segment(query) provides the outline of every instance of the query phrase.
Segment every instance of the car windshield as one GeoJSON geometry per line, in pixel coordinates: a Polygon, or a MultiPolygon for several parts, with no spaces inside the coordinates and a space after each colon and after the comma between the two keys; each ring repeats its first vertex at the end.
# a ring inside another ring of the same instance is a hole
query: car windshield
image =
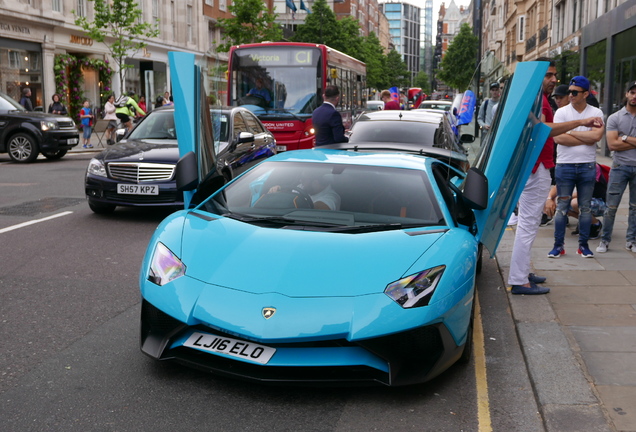
{"type": "Polygon", "coordinates": [[[441,211],[425,171],[386,167],[304,162],[278,162],[266,161],[236,180],[202,205],[206,210],[238,219],[250,223],[273,223],[288,226],[298,225],[343,232],[355,232],[359,230],[380,230],[427,226],[445,225],[441,211]]]}
{"type": "MultiPolygon", "coordinates": [[[[174,120],[174,110],[155,110],[150,113],[131,133],[128,139],[136,140],[149,139],[163,139],[176,140],[177,138],[174,120]]],[[[215,133],[220,133],[220,138],[215,136],[215,141],[227,142],[229,130],[228,123],[229,121],[227,115],[218,110],[211,110],[211,117],[215,133]]]]}
{"type": "Polygon", "coordinates": [[[13,110],[24,111],[25,109],[19,103],[9,96],[4,93],[0,92],[0,110],[5,111],[15,111],[13,110]]]}

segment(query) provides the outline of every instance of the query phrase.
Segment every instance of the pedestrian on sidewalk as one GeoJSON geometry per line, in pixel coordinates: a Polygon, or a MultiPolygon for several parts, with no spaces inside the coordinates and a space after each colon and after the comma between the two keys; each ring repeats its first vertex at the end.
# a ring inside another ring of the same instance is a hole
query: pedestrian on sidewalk
{"type": "Polygon", "coordinates": [[[617,209],[628,184],[629,186],[629,205],[628,226],[626,236],[626,249],[632,252],[636,252],[636,80],[627,84],[625,107],[608,117],[606,139],[608,147],[613,153],[613,165],[610,174],[606,201],[608,206],[604,214],[604,226],[601,241],[596,251],[604,254],[609,248],[617,209]]]}
{"type": "MultiPolygon", "coordinates": [[[[604,132],[604,127],[595,128],[584,126],[580,126],[553,138],[557,146],[557,154],[555,176],[557,192],[557,206],[555,216],[554,248],[547,255],[551,258],[558,258],[566,253],[564,247],[567,215],[570,208],[573,194],[576,187],[579,212],[579,245],[577,253],[584,258],[593,258],[594,254],[589,248],[588,243],[592,221],[591,203],[596,177],[596,143],[602,139],[604,132]]],[[[586,99],[589,93],[590,85],[589,80],[583,76],[575,76],[570,82],[568,92],[569,104],[557,110],[554,116],[554,123],[560,123],[594,117],[602,118],[603,114],[600,109],[587,104],[586,99]]]]}
{"type": "Polygon", "coordinates": [[[549,62],[549,66],[545,75],[542,88],[543,94],[541,120],[552,129],[520,197],[518,204],[518,220],[511,258],[508,282],[511,286],[511,294],[524,294],[531,295],[548,293],[550,289],[536,284],[545,282],[546,278],[530,273],[530,262],[532,246],[538,232],[545,201],[548,195],[551,184],[550,168],[554,167],[554,142],[552,137],[565,133],[569,130],[581,126],[601,127],[602,123],[602,118],[591,118],[560,123],[553,123],[553,113],[547,97],[554,91],[557,80],[556,76],[557,72],[555,61],[548,58],[542,57],[537,60],[549,62]]]}
{"type": "Polygon", "coordinates": [[[93,120],[94,116],[90,107],[90,101],[86,99],[83,103],[83,107],[80,111],[80,116],[83,132],[83,148],[94,148],[90,143],[90,139],[92,134],[92,130],[93,120]]]}
{"type": "Polygon", "coordinates": [[[486,98],[480,106],[478,116],[478,124],[483,131],[482,136],[482,142],[483,142],[487,132],[490,130],[491,124],[498,104],[501,96],[500,85],[497,81],[490,84],[490,98],[486,98]]]}
{"type": "Polygon", "coordinates": [[[48,109],[48,113],[62,115],[68,115],[66,107],[63,105],[60,99],[60,95],[56,93],[52,97],[52,102],[49,106],[48,109]]]}
{"type": "Polygon", "coordinates": [[[117,125],[116,108],[114,104],[115,100],[115,94],[110,94],[105,104],[104,111],[105,112],[104,119],[108,121],[107,127],[105,133],[108,145],[113,145],[115,142],[113,135],[115,132],[117,125]]]}
{"type": "Polygon", "coordinates": [[[391,93],[389,90],[383,90],[380,95],[381,99],[385,104],[383,109],[386,110],[399,110],[401,109],[399,103],[392,98],[391,93]]]}

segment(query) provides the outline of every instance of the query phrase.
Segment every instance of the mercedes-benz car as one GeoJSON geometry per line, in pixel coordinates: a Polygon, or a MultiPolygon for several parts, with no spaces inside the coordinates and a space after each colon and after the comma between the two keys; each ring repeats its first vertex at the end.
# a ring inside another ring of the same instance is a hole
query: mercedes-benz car
{"type": "MultiPolygon", "coordinates": [[[[475,282],[482,246],[494,254],[514,206],[550,131],[540,120],[541,86],[548,63],[518,63],[495,121],[493,138],[484,142],[474,166],[466,173],[436,158],[405,152],[364,152],[321,148],[286,152],[269,158],[215,192],[200,198],[199,203],[169,216],[158,226],[146,250],[139,278],[141,294],[141,351],[154,359],[178,362],[226,376],[259,382],[312,385],[373,384],[392,386],[426,382],[459,360],[470,360],[475,282]]],[[[196,139],[178,139],[183,156],[178,163],[179,183],[187,197],[201,193],[215,164],[209,135],[199,131],[214,127],[195,114],[179,118],[178,134],[196,139]]],[[[171,74],[176,106],[197,106],[200,98],[185,85],[195,75],[194,54],[170,53],[171,74]]]]}
{"type": "Polygon", "coordinates": [[[16,101],[5,93],[0,92],[0,153],[7,153],[12,161],[19,163],[27,163],[35,161],[40,153],[48,159],[54,160],[62,158],[68,151],[79,143],[79,132],[74,122],[70,117],[26,110],[16,101]]]}
{"type": "MultiPolygon", "coordinates": [[[[175,114],[174,107],[154,109],[135,127],[127,138],[99,153],[89,163],[85,178],[85,191],[90,208],[96,213],[111,213],[118,206],[132,207],[155,206],[183,206],[183,194],[177,190],[174,172],[179,156],[174,118],[175,114]]],[[[249,110],[239,107],[223,107],[210,109],[211,120],[216,126],[216,160],[214,189],[219,187],[259,161],[276,153],[275,138],[249,110]]]]}

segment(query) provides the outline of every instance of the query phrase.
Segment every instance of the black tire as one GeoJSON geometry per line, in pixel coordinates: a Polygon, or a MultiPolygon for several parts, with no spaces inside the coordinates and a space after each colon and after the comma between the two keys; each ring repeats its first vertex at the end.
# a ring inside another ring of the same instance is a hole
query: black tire
{"type": "Polygon", "coordinates": [[[88,200],[88,204],[89,206],[92,211],[97,214],[108,214],[112,213],[116,209],[116,205],[112,204],[100,203],[88,200]]]}
{"type": "Polygon", "coordinates": [[[476,274],[480,274],[482,270],[483,262],[483,246],[481,243],[478,248],[478,255],[476,265],[476,274]]]}
{"type": "MultiPolygon", "coordinates": [[[[474,297],[470,320],[468,328],[468,332],[466,340],[463,351],[457,363],[465,364],[469,363],[472,357],[473,345],[473,333],[475,314],[475,299],[474,297]]],[[[476,297],[476,291],[475,294],[476,297]]]]}
{"type": "Polygon", "coordinates": [[[47,159],[52,160],[56,160],[60,159],[66,155],[68,150],[64,149],[65,150],[61,150],[46,152],[42,152],[42,153],[47,159]]]}
{"type": "Polygon", "coordinates": [[[39,153],[39,147],[35,139],[31,135],[24,133],[19,133],[12,136],[9,141],[7,147],[8,154],[12,161],[19,163],[30,163],[36,160],[39,153]]]}

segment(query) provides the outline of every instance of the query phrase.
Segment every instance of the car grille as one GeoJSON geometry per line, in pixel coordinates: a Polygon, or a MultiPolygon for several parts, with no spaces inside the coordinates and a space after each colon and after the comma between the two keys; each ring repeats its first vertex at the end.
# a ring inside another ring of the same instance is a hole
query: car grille
{"type": "Polygon", "coordinates": [[[132,163],[108,163],[109,176],[114,179],[119,180],[138,183],[152,181],[163,181],[172,180],[175,168],[174,164],[133,163],[132,163]]]}
{"type": "Polygon", "coordinates": [[[60,120],[57,121],[59,129],[75,129],[75,124],[74,122],[70,120],[68,121],[58,121],[60,120]]]}

